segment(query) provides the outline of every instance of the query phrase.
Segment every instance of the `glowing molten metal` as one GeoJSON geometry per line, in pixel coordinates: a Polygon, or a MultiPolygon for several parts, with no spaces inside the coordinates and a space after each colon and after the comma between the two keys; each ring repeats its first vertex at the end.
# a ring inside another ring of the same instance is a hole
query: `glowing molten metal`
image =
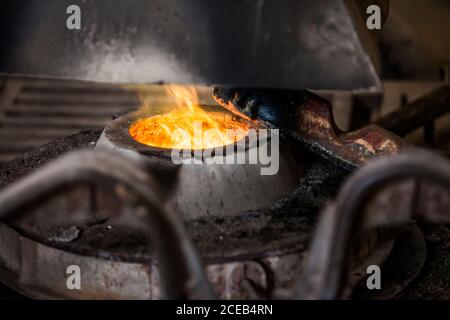
{"type": "Polygon", "coordinates": [[[174,108],[171,112],[156,115],[140,119],[133,123],[129,129],[130,135],[137,141],[143,144],[155,147],[173,149],[190,149],[195,150],[213,148],[231,144],[244,138],[248,133],[250,126],[249,122],[226,112],[208,111],[199,106],[197,93],[194,87],[172,85],[167,88],[167,95],[172,98],[174,102],[174,108]]]}

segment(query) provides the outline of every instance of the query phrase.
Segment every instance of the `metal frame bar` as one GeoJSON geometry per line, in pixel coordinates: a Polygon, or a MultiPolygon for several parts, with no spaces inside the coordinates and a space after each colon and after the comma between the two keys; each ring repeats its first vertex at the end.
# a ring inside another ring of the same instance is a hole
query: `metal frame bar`
{"type": "MultiPolygon", "coordinates": [[[[353,243],[363,226],[366,209],[383,188],[386,188],[389,184],[410,178],[415,178],[417,182],[438,184],[450,192],[450,166],[447,160],[436,155],[422,151],[404,152],[394,157],[383,158],[374,161],[354,174],[345,184],[341,190],[335,205],[327,207],[320,219],[318,228],[312,242],[311,251],[304,274],[300,278],[290,296],[297,299],[341,299],[347,276],[347,271],[353,243]]],[[[394,212],[390,215],[386,215],[382,224],[388,226],[398,222],[398,218],[394,212]]],[[[446,222],[450,221],[450,207],[446,216],[439,217],[446,222]]],[[[410,218],[419,213],[414,211],[414,206],[411,206],[410,218]]],[[[422,213],[424,217],[435,221],[436,217],[422,213]]]]}
{"type": "Polygon", "coordinates": [[[147,213],[142,219],[147,226],[151,235],[158,259],[162,291],[162,297],[168,299],[214,299],[214,293],[206,277],[198,255],[192,243],[186,234],[180,220],[174,213],[165,209],[160,201],[157,183],[141,166],[130,159],[108,151],[78,151],[67,155],[48,165],[33,174],[10,186],[0,192],[0,219],[10,218],[20,213],[21,209],[30,204],[41,199],[52,195],[61,188],[78,183],[86,183],[106,186],[120,183],[134,192],[140,197],[148,209],[147,213]]]}

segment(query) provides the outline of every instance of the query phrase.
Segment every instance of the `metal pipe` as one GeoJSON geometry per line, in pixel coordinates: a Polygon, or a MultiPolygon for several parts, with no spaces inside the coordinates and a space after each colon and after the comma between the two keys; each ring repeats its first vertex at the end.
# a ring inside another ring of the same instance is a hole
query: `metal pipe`
{"type": "Polygon", "coordinates": [[[376,124],[388,130],[401,136],[403,136],[445,114],[450,112],[450,86],[443,86],[420,98],[412,102],[407,104],[379,119],[376,124]]]}
{"type": "MultiPolygon", "coordinates": [[[[338,299],[342,297],[343,290],[347,277],[347,272],[352,246],[356,237],[361,229],[365,211],[371,200],[377,196],[378,192],[391,183],[408,178],[415,178],[421,182],[428,182],[439,185],[450,190],[450,166],[447,160],[436,155],[421,151],[399,154],[401,155],[375,160],[352,176],[345,184],[341,190],[335,207],[328,207],[320,219],[319,225],[312,242],[311,254],[304,272],[293,291],[293,297],[299,299],[338,299]]],[[[389,227],[391,221],[387,220],[383,223],[389,227]]],[[[388,216],[394,221],[394,216],[388,216]]],[[[450,207],[447,213],[450,214],[450,207]]]]}
{"type": "Polygon", "coordinates": [[[67,155],[48,165],[20,181],[8,187],[0,192],[0,220],[17,216],[21,209],[30,204],[53,195],[62,188],[77,183],[86,183],[106,186],[117,184],[122,184],[137,194],[143,201],[147,209],[147,214],[142,218],[149,230],[159,263],[162,292],[162,296],[167,299],[210,299],[214,297],[214,293],[206,277],[198,255],[192,243],[187,236],[180,220],[174,213],[166,210],[161,203],[158,193],[158,185],[152,177],[136,163],[129,159],[111,152],[101,151],[79,151],[67,155]]]}

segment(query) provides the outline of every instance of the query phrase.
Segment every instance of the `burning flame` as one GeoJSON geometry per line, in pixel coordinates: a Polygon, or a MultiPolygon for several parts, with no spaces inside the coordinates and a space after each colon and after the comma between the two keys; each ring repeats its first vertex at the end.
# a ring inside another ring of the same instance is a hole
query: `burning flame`
{"type": "Polygon", "coordinates": [[[228,145],[240,140],[246,136],[250,127],[250,123],[231,114],[226,112],[221,112],[207,111],[200,106],[196,89],[191,86],[169,85],[166,91],[167,95],[173,100],[174,106],[173,110],[169,112],[139,119],[130,126],[129,131],[131,136],[140,143],[155,147],[173,149],[190,149],[195,150],[213,148],[228,145]]]}

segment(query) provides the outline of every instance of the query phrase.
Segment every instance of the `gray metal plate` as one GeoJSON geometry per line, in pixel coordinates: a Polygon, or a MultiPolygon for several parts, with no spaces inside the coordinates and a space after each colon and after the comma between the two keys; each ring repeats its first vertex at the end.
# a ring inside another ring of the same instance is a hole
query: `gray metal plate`
{"type": "Polygon", "coordinates": [[[216,1],[202,0],[136,0],[130,1],[94,0],[2,0],[0,4],[0,72],[111,82],[166,82],[232,85],[260,87],[323,89],[365,91],[380,90],[380,83],[367,50],[372,39],[364,25],[363,17],[352,1],[282,0],[249,0],[216,1]],[[68,30],[66,26],[66,7],[75,3],[81,7],[81,30],[68,30]]]}

